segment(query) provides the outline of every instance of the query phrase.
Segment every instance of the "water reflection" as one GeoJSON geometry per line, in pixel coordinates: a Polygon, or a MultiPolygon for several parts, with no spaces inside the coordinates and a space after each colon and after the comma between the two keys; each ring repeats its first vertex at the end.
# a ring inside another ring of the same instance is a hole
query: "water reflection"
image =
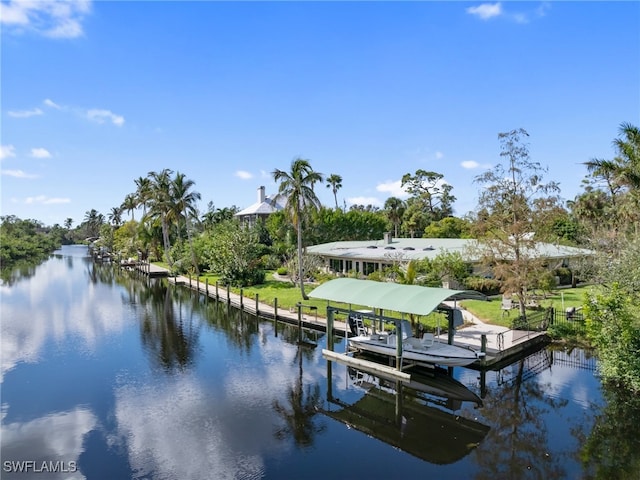
{"type": "Polygon", "coordinates": [[[32,279],[23,279],[10,286],[3,284],[0,288],[2,299],[0,306],[2,362],[0,374],[2,378],[20,362],[33,363],[38,361],[47,344],[70,344],[86,352],[93,352],[99,339],[122,331],[125,318],[122,303],[116,289],[102,288],[88,288],[82,269],[69,268],[68,260],[78,261],[88,265],[87,258],[54,256],[48,261],[36,267],[37,276],[32,279]]]}
{"type": "MultiPolygon", "coordinates": [[[[6,423],[2,423],[2,438],[1,442],[2,458],[11,462],[32,461],[41,466],[43,462],[63,462],[68,472],[49,472],[45,473],[32,471],[17,473],[7,471],[5,463],[2,478],[37,478],[60,479],[80,479],[85,477],[77,468],[79,456],[83,450],[83,439],[86,434],[95,428],[97,420],[94,414],[86,408],[79,407],[69,411],[51,414],[31,421],[6,423]]],[[[61,463],[60,470],[64,469],[61,463]]]]}
{"type": "MultiPolygon", "coordinates": [[[[343,368],[330,369],[320,354],[326,340],[322,334],[303,331],[303,341],[317,348],[300,345],[298,331],[294,326],[266,322],[162,280],[152,280],[105,265],[95,265],[73,251],[38,266],[34,276],[2,287],[2,459],[38,458],[77,461],[86,478],[374,478],[412,475],[421,478],[592,478],[637,476],[639,445],[633,428],[640,419],[640,406],[635,399],[605,388],[606,406],[602,406],[599,382],[592,371],[564,361],[575,355],[547,350],[497,372],[453,369],[446,379],[415,376],[409,386],[343,368]]],[[[344,343],[337,342],[336,350],[344,350],[344,343]]]]}
{"type": "MultiPolygon", "coordinates": [[[[458,410],[463,402],[470,402],[477,405],[482,403],[474,393],[442,371],[426,376],[412,372],[412,379],[409,387],[401,381],[348,367],[351,387],[365,391],[356,402],[351,403],[340,400],[330,393],[328,397],[329,407],[324,413],[331,417],[426,461],[435,464],[447,464],[456,462],[467,455],[481,443],[489,430],[489,426],[456,413],[447,406],[455,405],[458,410]]],[[[333,390],[330,386],[328,392],[333,390]]]]}
{"type": "Polygon", "coordinates": [[[298,365],[298,375],[294,384],[287,389],[286,404],[277,399],[273,403],[273,409],[284,421],[284,426],[277,429],[275,437],[281,441],[292,435],[296,446],[305,448],[313,445],[315,435],[321,433],[326,427],[316,423],[314,417],[318,414],[321,396],[319,384],[303,385],[303,356],[305,352],[309,358],[313,346],[301,344],[298,347],[296,357],[298,365]]]}

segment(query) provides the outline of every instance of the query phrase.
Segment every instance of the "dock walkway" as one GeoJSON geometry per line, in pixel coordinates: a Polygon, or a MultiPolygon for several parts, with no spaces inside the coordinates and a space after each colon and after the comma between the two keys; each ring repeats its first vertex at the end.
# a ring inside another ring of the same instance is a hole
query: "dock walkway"
{"type": "MultiPolygon", "coordinates": [[[[490,368],[524,352],[540,348],[549,341],[546,333],[511,329],[483,322],[466,310],[462,310],[466,326],[457,329],[454,338],[454,344],[480,350],[482,346],[482,338],[486,338],[486,356],[484,360],[472,365],[479,368],[490,368]]],[[[162,267],[146,264],[134,268],[151,276],[167,276],[170,283],[181,285],[259,317],[295,325],[301,323],[303,328],[326,332],[327,325],[324,317],[308,312],[302,307],[299,320],[297,309],[277,308],[267,303],[257,302],[252,298],[243,297],[224,288],[220,288],[183,276],[170,276],[168,270],[162,267]]],[[[345,321],[334,319],[334,335],[343,336],[348,335],[348,327],[345,321]]],[[[435,337],[440,341],[447,342],[447,333],[435,337]]]]}

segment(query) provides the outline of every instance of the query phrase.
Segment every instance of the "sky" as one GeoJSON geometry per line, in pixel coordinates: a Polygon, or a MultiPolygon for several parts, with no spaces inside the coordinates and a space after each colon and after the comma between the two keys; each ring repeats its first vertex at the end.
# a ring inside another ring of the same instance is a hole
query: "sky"
{"type": "MultiPolygon", "coordinates": [[[[186,174],[202,197],[199,208],[247,207],[256,201],[258,187],[264,185],[268,195],[278,191],[271,174],[275,169],[288,170],[295,157],[307,158],[316,172],[342,176],[339,205],[370,204],[381,207],[389,196],[407,197],[399,179],[420,169],[441,173],[453,189],[455,214],[461,216],[476,208],[479,186],[473,179],[501,161],[498,134],[523,127],[527,132],[531,159],[548,168],[545,179],[559,182],[564,200],[572,200],[582,189],[586,160],[615,156],[612,144],[622,122],[640,125],[640,2],[300,2],[36,1],[1,1],[0,214],[36,219],[49,226],[71,217],[77,226],[91,208],[106,215],[136,189],[135,179],[166,168],[186,174]]],[[[317,194],[325,206],[335,206],[332,189],[317,185],[317,194]]]]}

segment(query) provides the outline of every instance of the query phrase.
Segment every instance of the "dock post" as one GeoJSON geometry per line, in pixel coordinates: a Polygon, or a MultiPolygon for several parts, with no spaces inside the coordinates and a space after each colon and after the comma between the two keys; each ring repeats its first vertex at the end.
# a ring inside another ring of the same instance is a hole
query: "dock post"
{"type": "Polygon", "coordinates": [[[396,333],[396,369],[401,372],[402,369],[402,332],[401,325],[396,319],[395,323],[396,333]]]}
{"type": "Polygon", "coordinates": [[[215,287],[215,299],[218,300],[219,300],[219,282],[220,281],[216,280],[215,287]]]}
{"type": "Polygon", "coordinates": [[[209,284],[208,277],[206,277],[205,280],[205,291],[207,298],[209,295],[209,284]]]}
{"type": "Polygon", "coordinates": [[[331,307],[327,307],[327,348],[331,351],[335,350],[334,349],[333,334],[334,312],[331,307]]]}
{"type": "Polygon", "coordinates": [[[481,352],[485,354],[486,355],[482,358],[481,362],[484,363],[486,362],[487,339],[487,335],[485,334],[481,334],[481,352]]]}
{"type": "Polygon", "coordinates": [[[230,284],[227,284],[226,289],[226,295],[227,305],[231,304],[230,303],[230,284]]]}
{"type": "Polygon", "coordinates": [[[243,310],[243,288],[241,288],[240,291],[240,310],[243,310]]]}
{"type": "Polygon", "coordinates": [[[259,295],[260,294],[256,293],[255,300],[255,315],[258,316],[259,316],[259,295]]]}
{"type": "Polygon", "coordinates": [[[278,301],[277,297],[275,298],[274,299],[274,319],[275,335],[277,338],[278,326],[278,301]]]}
{"type": "Polygon", "coordinates": [[[298,302],[297,306],[298,326],[298,342],[302,344],[302,306],[300,302],[298,302]]]}

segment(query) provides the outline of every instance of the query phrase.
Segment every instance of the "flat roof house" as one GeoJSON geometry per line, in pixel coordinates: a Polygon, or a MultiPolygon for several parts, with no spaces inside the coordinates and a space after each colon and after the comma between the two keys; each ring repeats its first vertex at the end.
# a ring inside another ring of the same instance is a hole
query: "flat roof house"
{"type": "MultiPolygon", "coordinates": [[[[336,273],[346,274],[352,271],[365,275],[400,261],[421,260],[427,258],[432,259],[444,252],[458,252],[465,261],[474,264],[479,263],[479,243],[474,239],[426,238],[392,238],[391,233],[386,233],[383,239],[366,241],[343,241],[333,242],[307,247],[307,253],[321,257],[325,268],[336,273]]],[[[536,256],[554,261],[555,266],[566,266],[571,258],[583,257],[593,254],[592,250],[540,242],[536,246],[536,256]]]]}

